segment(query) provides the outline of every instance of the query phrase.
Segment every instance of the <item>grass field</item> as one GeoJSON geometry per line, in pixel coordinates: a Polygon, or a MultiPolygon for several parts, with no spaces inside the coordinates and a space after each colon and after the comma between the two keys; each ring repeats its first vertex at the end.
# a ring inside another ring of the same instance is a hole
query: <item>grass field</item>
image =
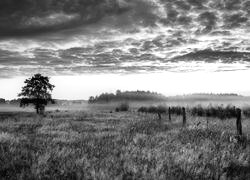
{"type": "Polygon", "coordinates": [[[219,179],[223,180],[230,179],[250,179],[250,120],[243,118],[243,129],[246,139],[240,143],[234,138],[235,130],[235,119],[229,119],[222,121],[218,119],[208,119],[208,126],[205,118],[187,116],[188,123],[187,127],[182,128],[182,118],[175,115],[170,123],[165,115],[160,123],[156,116],[139,114],[135,112],[111,112],[111,107],[105,109],[103,105],[91,109],[87,108],[83,111],[50,110],[42,117],[36,115],[32,112],[0,112],[0,179],[68,179],[108,180],[113,179],[121,180],[144,179],[198,179],[219,179]]]}

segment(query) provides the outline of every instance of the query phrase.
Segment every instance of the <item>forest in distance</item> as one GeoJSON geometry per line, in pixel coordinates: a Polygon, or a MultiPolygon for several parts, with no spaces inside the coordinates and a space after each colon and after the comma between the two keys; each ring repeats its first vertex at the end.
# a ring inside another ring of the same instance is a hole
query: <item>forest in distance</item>
{"type": "MultiPolygon", "coordinates": [[[[91,104],[94,103],[106,103],[124,101],[160,101],[158,102],[165,101],[179,101],[183,100],[188,101],[204,101],[219,100],[223,102],[223,100],[225,101],[236,100],[246,100],[250,99],[250,97],[237,94],[233,93],[197,93],[184,95],[168,96],[155,92],[139,90],[133,91],[124,91],[118,90],[114,93],[102,93],[99,95],[94,96],[90,96],[88,100],[71,100],[55,99],[55,103],[58,104],[62,104],[62,102],[67,102],[75,104],[78,104],[86,102],[86,101],[91,104]]],[[[17,99],[7,100],[3,98],[0,98],[0,104],[19,104],[20,102],[20,98],[17,99]]]]}

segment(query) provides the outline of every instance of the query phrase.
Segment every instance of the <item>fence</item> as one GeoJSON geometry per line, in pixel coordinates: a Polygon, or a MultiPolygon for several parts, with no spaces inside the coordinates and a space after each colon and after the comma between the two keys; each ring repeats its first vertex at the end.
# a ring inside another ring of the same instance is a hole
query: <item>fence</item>
{"type": "MultiPolygon", "coordinates": [[[[236,118],[236,127],[237,133],[238,135],[242,135],[242,110],[234,106],[229,106],[223,107],[219,106],[215,107],[210,106],[205,108],[200,106],[196,106],[198,107],[189,108],[188,110],[192,116],[208,117],[212,117],[221,119],[223,120],[227,118],[236,118]]],[[[182,116],[182,122],[183,126],[186,126],[187,122],[187,114],[186,116],[187,111],[185,107],[176,106],[174,107],[167,107],[169,108],[162,106],[155,107],[157,106],[153,106],[149,107],[142,107],[138,109],[138,112],[143,113],[149,113],[158,114],[159,120],[163,117],[160,115],[168,113],[169,120],[171,123],[172,119],[172,115],[174,114],[180,116],[182,116]]],[[[248,113],[248,111],[243,111],[244,115],[248,113]]]]}

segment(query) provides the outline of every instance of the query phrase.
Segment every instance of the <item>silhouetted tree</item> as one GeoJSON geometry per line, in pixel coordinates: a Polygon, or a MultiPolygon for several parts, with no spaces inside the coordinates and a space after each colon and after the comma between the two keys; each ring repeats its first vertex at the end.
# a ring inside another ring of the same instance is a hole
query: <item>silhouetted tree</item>
{"type": "Polygon", "coordinates": [[[90,104],[95,102],[95,97],[91,96],[88,101],[89,104],[90,102],[90,104]]]}
{"type": "Polygon", "coordinates": [[[6,100],[5,102],[5,99],[0,98],[0,104],[5,104],[6,100]]]}
{"type": "Polygon", "coordinates": [[[51,94],[52,91],[55,86],[49,83],[49,78],[40,74],[35,74],[34,76],[28,79],[26,79],[24,83],[26,84],[22,89],[21,93],[17,96],[21,97],[20,106],[23,107],[30,105],[28,104],[33,104],[36,110],[37,115],[38,114],[42,114],[44,111],[45,107],[48,103],[49,102],[53,102],[51,94]]]}

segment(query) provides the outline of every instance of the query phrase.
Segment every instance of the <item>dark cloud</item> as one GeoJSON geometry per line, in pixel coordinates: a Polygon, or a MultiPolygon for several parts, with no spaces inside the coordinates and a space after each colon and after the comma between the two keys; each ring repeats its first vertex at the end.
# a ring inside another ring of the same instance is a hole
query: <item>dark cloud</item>
{"type": "Polygon", "coordinates": [[[191,6],[187,3],[184,1],[180,1],[176,0],[178,1],[174,1],[174,3],[177,7],[179,9],[187,11],[191,9],[191,6]]]}
{"type": "Polygon", "coordinates": [[[4,50],[0,49],[0,56],[1,54],[0,58],[2,59],[5,58],[14,57],[12,56],[17,56],[18,54],[17,53],[6,50],[4,50]]]}
{"type": "Polygon", "coordinates": [[[177,19],[178,24],[185,25],[190,25],[191,21],[192,23],[192,18],[185,15],[180,15],[177,19]]]}
{"type": "Polygon", "coordinates": [[[136,48],[130,48],[129,51],[131,54],[135,55],[139,53],[138,49],[136,48]]]}
{"type": "Polygon", "coordinates": [[[168,11],[167,9],[167,20],[171,22],[175,22],[177,18],[179,13],[177,13],[179,12],[173,9],[169,9],[168,11]]]}
{"type": "Polygon", "coordinates": [[[35,58],[34,56],[34,58],[46,59],[48,60],[53,57],[55,57],[57,52],[47,49],[44,49],[39,48],[35,49],[32,53],[34,53],[35,58]]]}
{"type": "Polygon", "coordinates": [[[227,30],[217,30],[210,33],[212,35],[216,35],[229,36],[231,35],[231,32],[227,30]]]}
{"type": "Polygon", "coordinates": [[[248,20],[248,18],[243,15],[245,14],[240,13],[236,13],[234,14],[226,15],[224,16],[224,20],[225,26],[229,28],[233,28],[241,26],[242,24],[247,22],[248,20]]]}
{"type": "Polygon", "coordinates": [[[74,0],[70,1],[64,0],[42,0],[44,1],[36,0],[1,0],[0,3],[0,35],[17,35],[35,33],[66,28],[71,28],[75,26],[96,22],[105,16],[111,14],[119,14],[128,9],[129,8],[115,0],[111,0],[107,1],[103,0],[74,0]]]}
{"type": "Polygon", "coordinates": [[[188,3],[196,8],[201,9],[204,7],[203,4],[203,3],[207,1],[205,0],[187,0],[188,3]]]}
{"type": "Polygon", "coordinates": [[[155,4],[150,1],[144,0],[146,1],[138,0],[129,0],[125,1],[128,2],[130,8],[128,12],[119,17],[116,17],[116,22],[119,22],[119,24],[124,24],[129,26],[133,25],[148,26],[155,26],[157,21],[159,20],[159,17],[153,12],[155,11],[157,7],[156,8],[155,4]]]}
{"type": "Polygon", "coordinates": [[[241,7],[241,2],[243,1],[239,0],[226,0],[224,1],[225,3],[225,9],[230,10],[239,10],[241,7]]]}
{"type": "Polygon", "coordinates": [[[19,53],[15,52],[13,52],[5,50],[0,50],[0,65],[7,66],[12,65],[10,66],[24,65],[22,64],[28,65],[32,65],[32,62],[29,60],[21,56],[20,55],[19,53]]]}
{"type": "Polygon", "coordinates": [[[224,4],[224,0],[212,0],[208,2],[207,6],[212,9],[215,10],[216,9],[220,10],[224,10],[225,9],[224,6],[225,8],[224,4]]]}
{"type": "Polygon", "coordinates": [[[244,3],[243,1],[242,8],[245,12],[246,11],[249,15],[250,13],[250,1],[245,1],[244,3]]]}
{"type": "MultiPolygon", "coordinates": [[[[163,0],[156,1],[144,0],[70,0],[72,1],[64,0],[0,0],[0,36],[13,35],[31,35],[35,33],[43,33],[49,31],[57,31],[63,29],[74,29],[77,27],[86,27],[97,23],[101,26],[110,28],[114,27],[123,29],[130,28],[135,28],[139,26],[146,27],[155,27],[159,21],[166,26],[181,25],[187,26],[192,25],[194,21],[193,17],[197,18],[200,25],[204,27],[202,31],[206,32],[210,32],[221,18],[214,12],[219,11],[221,12],[224,18],[225,26],[231,28],[246,23],[248,19],[244,14],[245,12],[249,13],[250,1],[228,0],[182,0],[184,1],[163,0]],[[162,11],[165,11],[167,17],[163,17],[159,12],[159,6],[162,6],[162,11]],[[230,11],[230,13],[225,12],[230,11]]],[[[81,28],[79,32],[83,32],[81,28]]]]}
{"type": "Polygon", "coordinates": [[[151,41],[145,41],[142,46],[141,51],[151,51],[151,49],[155,47],[155,44],[151,41]]]}
{"type": "Polygon", "coordinates": [[[201,25],[203,25],[206,32],[210,31],[215,28],[217,20],[217,17],[215,13],[211,12],[207,12],[209,11],[205,12],[199,15],[198,20],[199,22],[200,20],[201,25]]]}
{"type": "Polygon", "coordinates": [[[250,52],[244,52],[226,51],[222,51],[207,49],[199,51],[196,52],[193,52],[180,56],[174,58],[173,60],[193,61],[199,61],[211,63],[212,62],[216,62],[219,60],[220,60],[224,63],[232,63],[240,61],[250,62],[250,52]]]}

